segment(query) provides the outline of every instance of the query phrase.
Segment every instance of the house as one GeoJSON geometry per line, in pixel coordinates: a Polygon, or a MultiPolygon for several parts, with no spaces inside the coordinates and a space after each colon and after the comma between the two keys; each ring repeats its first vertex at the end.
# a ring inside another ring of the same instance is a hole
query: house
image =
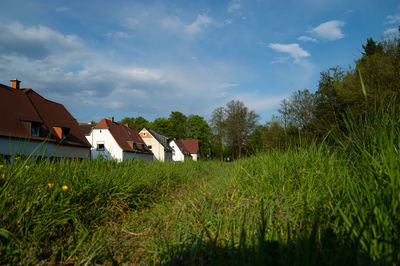
{"type": "Polygon", "coordinates": [[[193,160],[195,161],[199,160],[200,156],[199,145],[198,140],[181,140],[181,141],[186,148],[190,153],[192,157],[193,160]]]}
{"type": "Polygon", "coordinates": [[[175,139],[171,141],[170,142],[169,144],[172,149],[173,149],[172,154],[172,160],[175,161],[179,161],[192,160],[192,157],[190,153],[184,145],[181,140],[177,140],[175,139]]]}
{"type": "Polygon", "coordinates": [[[173,149],[170,147],[168,138],[162,135],[151,129],[144,127],[140,132],[140,137],[144,140],[146,144],[153,153],[156,159],[160,161],[172,161],[172,153],[173,149]]]}
{"type": "Polygon", "coordinates": [[[92,150],[91,154],[93,159],[98,158],[99,156],[105,159],[114,159],[118,161],[124,161],[129,159],[140,160],[153,161],[154,156],[136,130],[131,128],[127,125],[123,125],[115,122],[113,117],[109,117],[108,119],[103,119],[96,125],[92,129],[86,137],[89,142],[92,146],[92,150]]]}
{"type": "Polygon", "coordinates": [[[14,156],[26,156],[31,155],[35,156],[79,158],[90,158],[90,144],[85,137],[76,121],[63,105],[46,99],[30,88],[20,89],[20,81],[16,80],[11,80],[11,87],[0,84],[0,155],[7,158],[14,156]]]}

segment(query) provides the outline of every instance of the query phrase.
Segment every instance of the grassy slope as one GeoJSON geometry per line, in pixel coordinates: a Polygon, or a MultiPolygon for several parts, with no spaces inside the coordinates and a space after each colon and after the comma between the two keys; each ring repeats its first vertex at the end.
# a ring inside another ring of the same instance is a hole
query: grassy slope
{"type": "Polygon", "coordinates": [[[124,263],[201,264],[325,264],[329,265],[387,263],[399,260],[399,235],[400,222],[398,217],[400,197],[399,128],[399,122],[381,117],[368,122],[377,130],[363,130],[356,126],[348,128],[353,134],[333,151],[326,147],[315,145],[285,152],[274,152],[231,163],[212,162],[158,163],[72,162],[68,162],[29,164],[21,160],[3,166],[0,170],[0,263],[124,263]],[[63,190],[65,184],[69,189],[63,190]]]}

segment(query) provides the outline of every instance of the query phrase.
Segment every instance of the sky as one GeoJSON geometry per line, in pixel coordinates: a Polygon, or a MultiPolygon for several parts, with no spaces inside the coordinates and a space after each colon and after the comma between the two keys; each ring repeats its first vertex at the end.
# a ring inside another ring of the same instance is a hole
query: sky
{"type": "Polygon", "coordinates": [[[320,73],[333,66],[350,67],[360,55],[367,38],[372,37],[379,42],[396,34],[400,23],[400,2],[396,0],[268,0],[152,1],[118,0],[108,1],[80,0],[0,0],[0,83],[9,85],[11,79],[22,80],[21,87],[33,89],[46,98],[63,104],[79,122],[98,121],[103,118],[113,116],[118,121],[125,117],[143,117],[151,121],[159,117],[167,118],[172,111],[179,111],[186,115],[197,114],[209,120],[214,109],[232,100],[240,100],[250,109],[260,115],[260,125],[270,120],[272,115],[276,115],[281,101],[297,90],[308,89],[313,92],[317,89],[320,73]]]}

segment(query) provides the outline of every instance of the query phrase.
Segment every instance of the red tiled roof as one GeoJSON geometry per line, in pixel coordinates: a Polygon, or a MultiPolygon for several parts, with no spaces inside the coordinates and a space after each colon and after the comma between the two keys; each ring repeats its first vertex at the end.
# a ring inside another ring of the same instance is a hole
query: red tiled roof
{"type": "Polygon", "coordinates": [[[103,119],[92,129],[108,129],[120,147],[124,151],[130,152],[147,153],[152,153],[147,146],[136,130],[132,129],[127,126],[117,123],[107,119],[103,119]],[[133,149],[133,143],[135,143],[135,147],[133,149]],[[142,147],[144,147],[144,151],[142,151],[142,147]]]}
{"type": "Polygon", "coordinates": [[[16,89],[0,84],[0,136],[35,139],[36,140],[45,140],[58,143],[62,145],[70,145],[86,147],[91,147],[90,143],[86,139],[78,124],[72,116],[63,105],[58,103],[47,100],[31,89],[16,89]],[[24,125],[23,121],[30,122],[36,122],[41,124],[41,132],[40,137],[33,137],[24,125]],[[52,127],[69,128],[69,132],[66,138],[61,139],[52,127]]]}
{"type": "Polygon", "coordinates": [[[186,148],[191,154],[197,154],[198,152],[199,145],[198,144],[198,140],[180,140],[186,148]]]}

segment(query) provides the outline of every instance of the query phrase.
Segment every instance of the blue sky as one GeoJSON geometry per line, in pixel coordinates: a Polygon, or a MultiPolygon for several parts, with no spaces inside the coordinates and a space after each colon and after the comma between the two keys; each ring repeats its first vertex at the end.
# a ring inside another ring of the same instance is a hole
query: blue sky
{"type": "Polygon", "coordinates": [[[209,119],[213,110],[231,100],[239,100],[260,115],[260,123],[264,123],[277,113],[280,101],[296,90],[307,88],[315,92],[319,78],[319,73],[333,66],[349,67],[360,56],[361,46],[369,36],[379,41],[393,35],[400,24],[400,2],[392,0],[347,1],[319,0],[272,1],[251,0],[203,1],[113,1],[31,0],[1,0],[0,8],[0,83],[9,84],[10,79],[17,78],[22,81],[21,86],[32,88],[47,98],[64,104],[74,117],[83,122],[114,116],[118,121],[124,117],[142,116],[149,120],[159,117],[168,117],[171,111],[179,111],[187,115],[197,114],[209,119]]]}

